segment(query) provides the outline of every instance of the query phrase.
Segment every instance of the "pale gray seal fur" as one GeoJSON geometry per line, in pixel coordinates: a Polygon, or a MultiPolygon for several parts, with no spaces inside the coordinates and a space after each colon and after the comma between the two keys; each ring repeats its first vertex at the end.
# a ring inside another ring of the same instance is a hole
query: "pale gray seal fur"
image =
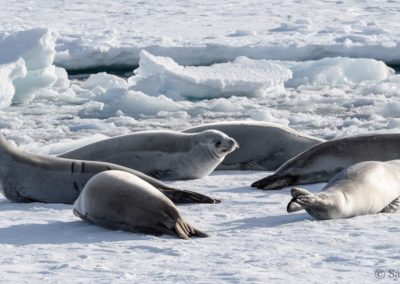
{"type": "Polygon", "coordinates": [[[400,134],[390,133],[386,134],[372,134],[335,139],[317,145],[307,150],[286,162],[273,174],[253,183],[252,186],[261,189],[273,190],[278,189],[292,185],[306,184],[322,182],[327,182],[334,176],[343,169],[353,164],[365,161],[387,161],[396,159],[400,159],[400,134]]]}
{"type": "Polygon", "coordinates": [[[135,232],[147,233],[155,235],[168,234],[176,235],[183,239],[187,239],[192,236],[206,237],[207,235],[191,226],[183,219],[175,205],[163,194],[150,184],[134,175],[126,172],[112,170],[100,173],[92,177],[87,183],[78,198],[75,202],[73,208],[74,214],[84,220],[107,228],[135,232]]]}
{"type": "Polygon", "coordinates": [[[359,163],[346,168],[337,175],[317,194],[312,193],[304,189],[297,188],[291,189],[292,198],[287,207],[287,212],[293,212],[304,209],[312,216],[317,219],[328,219],[347,218],[361,215],[381,213],[392,213],[398,211],[400,204],[400,159],[386,162],[377,162],[371,161],[359,163]]]}
{"type": "Polygon", "coordinates": [[[134,169],[159,179],[192,179],[201,178],[208,175],[219,165],[226,155],[238,148],[237,142],[220,131],[212,130],[208,130],[197,133],[191,134],[172,131],[142,131],[131,134],[118,136],[93,143],[59,155],[59,157],[110,162],[134,169]]]}
{"type": "Polygon", "coordinates": [[[300,133],[286,126],[272,123],[252,121],[231,121],[227,122],[213,123],[192,127],[182,131],[192,133],[211,129],[215,129],[223,132],[237,141],[240,146],[240,148],[227,156],[217,168],[220,170],[264,170],[271,171],[276,169],[289,159],[309,148],[323,141],[323,140],[300,133]]]}
{"type": "Polygon", "coordinates": [[[0,189],[7,199],[17,202],[30,202],[67,203],[71,204],[75,201],[88,180],[97,173],[109,170],[119,170],[131,173],[141,178],[151,184],[162,192],[174,202],[183,203],[193,202],[204,203],[214,203],[218,200],[197,193],[170,187],[159,181],[144,174],[134,170],[110,163],[67,159],[41,155],[36,155],[23,152],[6,141],[6,139],[0,134],[0,189]]]}

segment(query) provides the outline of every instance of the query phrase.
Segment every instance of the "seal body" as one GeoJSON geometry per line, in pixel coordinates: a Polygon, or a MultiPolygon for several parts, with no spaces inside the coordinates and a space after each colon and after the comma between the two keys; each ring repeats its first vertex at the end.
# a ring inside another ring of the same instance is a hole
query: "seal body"
{"type": "Polygon", "coordinates": [[[271,171],[276,169],[289,159],[324,140],[302,134],[288,127],[277,124],[271,123],[251,121],[233,121],[231,122],[226,122],[206,124],[186,129],[183,132],[193,133],[210,129],[215,129],[223,132],[237,141],[240,146],[240,148],[227,156],[217,168],[223,170],[264,170],[271,171]]]}
{"type": "Polygon", "coordinates": [[[36,155],[20,151],[19,149],[8,143],[4,137],[0,134],[0,189],[7,199],[17,202],[27,202],[72,203],[76,200],[79,194],[89,179],[99,172],[110,170],[118,170],[128,172],[148,182],[161,191],[174,202],[185,203],[189,202],[212,203],[217,201],[204,195],[189,191],[182,190],[170,187],[159,181],[151,177],[137,171],[117,165],[109,163],[67,159],[41,155],[36,155]]]}
{"type": "Polygon", "coordinates": [[[130,173],[112,170],[100,173],[91,178],[85,186],[79,197],[75,202],[73,208],[74,214],[86,221],[108,228],[160,235],[165,233],[179,236],[180,238],[187,239],[191,236],[198,236],[203,237],[207,235],[196,229],[184,221],[175,205],[164,195],[158,190],[148,183],[130,173]]]}
{"type": "Polygon", "coordinates": [[[252,186],[261,189],[275,190],[292,185],[326,182],[346,167],[364,161],[387,161],[396,159],[400,159],[400,134],[390,133],[386,134],[374,134],[354,136],[327,141],[316,145],[291,159],[278,168],[274,174],[253,183],[252,186]]]}
{"type": "Polygon", "coordinates": [[[400,159],[386,162],[379,162],[371,161],[359,163],[351,166],[345,169],[338,174],[324,187],[320,193],[315,194],[303,189],[295,188],[291,190],[292,198],[287,207],[287,212],[293,212],[304,209],[312,216],[317,219],[326,219],[347,218],[362,215],[380,213],[380,212],[389,213],[397,211],[400,206],[400,159]]]}
{"type": "Polygon", "coordinates": [[[134,169],[159,179],[191,179],[202,178],[210,173],[222,162],[226,155],[235,150],[238,146],[235,140],[231,138],[219,131],[212,130],[208,130],[192,134],[170,131],[143,131],[102,140],[62,154],[58,157],[110,162],[134,169]]]}

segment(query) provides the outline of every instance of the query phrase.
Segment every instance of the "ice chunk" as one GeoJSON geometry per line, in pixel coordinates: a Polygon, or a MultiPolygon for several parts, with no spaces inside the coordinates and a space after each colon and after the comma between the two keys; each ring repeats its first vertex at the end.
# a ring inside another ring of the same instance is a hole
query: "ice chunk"
{"type": "Polygon", "coordinates": [[[53,85],[53,87],[60,88],[67,88],[70,86],[70,82],[68,78],[68,74],[66,70],[64,68],[56,67],[55,68],[55,72],[57,79],[57,80],[53,85]]]}
{"type": "MultiPolygon", "coordinates": [[[[54,59],[55,51],[55,40],[48,29],[39,29],[17,32],[6,37],[0,44],[0,64],[12,64],[18,61],[17,65],[25,65],[26,69],[24,76],[19,76],[15,77],[12,83],[14,88],[8,88],[7,98],[11,96],[13,103],[22,103],[31,101],[34,97],[36,91],[50,86],[57,81],[57,77],[55,68],[52,64],[54,59]]],[[[6,106],[11,104],[9,98],[1,101],[1,106],[6,106]]],[[[11,83],[3,81],[1,84],[8,85],[11,83]]]]}
{"type": "Polygon", "coordinates": [[[184,109],[181,105],[169,98],[163,95],[157,96],[158,97],[149,96],[141,92],[133,91],[128,91],[118,88],[108,90],[105,94],[101,95],[101,94],[93,98],[98,101],[88,103],[78,114],[80,117],[103,118],[111,117],[117,115],[125,115],[133,117],[140,117],[144,115],[155,115],[161,111],[173,112],[180,111],[184,109]]]}
{"type": "Polygon", "coordinates": [[[284,83],[286,87],[297,87],[301,85],[311,85],[315,86],[330,85],[330,86],[344,84],[357,84],[363,81],[375,80],[378,81],[384,80],[394,74],[394,70],[387,66],[384,62],[372,59],[358,58],[345,58],[339,57],[335,58],[326,58],[314,61],[298,62],[286,62],[285,66],[291,69],[293,73],[293,78],[284,83]]]}
{"type": "Polygon", "coordinates": [[[55,40],[48,29],[44,28],[36,28],[38,29],[27,30],[14,33],[3,40],[0,44],[0,64],[13,62],[17,60],[21,57],[24,59],[28,70],[36,70],[45,68],[51,66],[53,63],[55,52],[55,40]]]}
{"type": "Polygon", "coordinates": [[[57,81],[57,77],[54,65],[49,67],[32,71],[28,71],[25,77],[18,78],[13,81],[13,83],[15,86],[15,94],[12,101],[17,104],[28,102],[32,100],[35,95],[35,91],[48,87],[55,83],[57,81]]]}
{"type": "Polygon", "coordinates": [[[5,107],[10,106],[13,97],[15,93],[15,88],[12,80],[16,80],[19,78],[26,76],[27,72],[24,61],[23,59],[19,59],[12,63],[4,64],[0,64],[0,109],[5,107]]]}
{"type": "Polygon", "coordinates": [[[122,78],[109,74],[102,72],[103,73],[98,73],[90,76],[82,85],[83,88],[88,89],[92,89],[98,86],[102,87],[103,89],[122,88],[127,89],[128,85],[127,86],[127,81],[122,78]]]}
{"type": "Polygon", "coordinates": [[[256,31],[246,30],[237,30],[234,32],[229,34],[228,37],[234,37],[251,36],[257,36],[257,32],[256,31]]]}
{"type": "Polygon", "coordinates": [[[134,117],[140,116],[140,114],[145,115],[152,115],[156,114],[161,111],[166,111],[170,112],[181,111],[183,107],[169,98],[163,95],[156,97],[152,97],[140,92],[129,91],[120,101],[118,107],[124,114],[134,117]]]}
{"type": "Polygon", "coordinates": [[[241,96],[259,96],[264,94],[272,89],[283,88],[283,83],[291,77],[291,71],[285,67],[272,62],[251,60],[245,57],[241,57],[232,62],[199,67],[191,66],[183,66],[179,65],[170,58],[166,57],[155,56],[145,51],[141,51],[139,67],[137,71],[137,76],[129,79],[133,84],[130,88],[134,90],[142,91],[153,96],[163,94],[174,99],[190,98],[195,99],[206,99],[222,97],[241,96]]]}

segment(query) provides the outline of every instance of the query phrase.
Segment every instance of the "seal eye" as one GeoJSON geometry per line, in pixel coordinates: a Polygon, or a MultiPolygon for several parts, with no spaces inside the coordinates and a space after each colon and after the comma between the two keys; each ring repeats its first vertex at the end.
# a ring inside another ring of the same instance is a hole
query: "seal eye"
{"type": "Polygon", "coordinates": [[[216,141],[215,144],[216,147],[220,147],[221,145],[221,141],[216,141]]]}

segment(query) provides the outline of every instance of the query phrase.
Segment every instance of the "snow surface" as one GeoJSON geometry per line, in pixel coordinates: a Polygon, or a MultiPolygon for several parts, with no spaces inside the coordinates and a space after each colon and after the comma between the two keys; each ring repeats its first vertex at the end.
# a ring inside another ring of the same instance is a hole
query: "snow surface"
{"type": "MultiPolygon", "coordinates": [[[[247,188],[249,182],[264,177],[264,172],[217,172],[208,177],[196,181],[174,182],[175,185],[205,193],[222,199],[223,203],[212,205],[193,205],[179,206],[179,210],[192,225],[209,233],[209,238],[185,241],[171,236],[156,237],[119,231],[112,231],[83,222],[73,216],[71,206],[55,204],[15,204],[0,199],[1,239],[0,278],[29,283],[48,281],[55,283],[73,279],[85,282],[146,283],[286,283],[295,281],[301,283],[319,283],[321,278],[328,283],[370,283],[375,280],[374,269],[397,267],[399,256],[397,242],[400,231],[396,214],[383,214],[358,217],[344,220],[316,221],[303,212],[288,215],[285,210],[290,198],[288,190],[267,193],[247,188]]],[[[323,184],[311,187],[312,191],[318,190],[323,184]]]]}
{"type": "MultiPolygon", "coordinates": [[[[179,130],[203,123],[233,120],[256,120],[280,123],[324,139],[369,132],[400,132],[400,75],[394,73],[388,64],[400,64],[400,4],[394,0],[330,1],[235,1],[152,1],[60,0],[0,1],[0,127],[3,134],[20,148],[35,153],[58,154],[72,148],[109,137],[146,129],[168,129],[179,130]],[[103,72],[69,78],[65,68],[70,71],[89,67],[93,70],[129,70],[124,78],[103,72]]],[[[397,214],[380,214],[343,220],[315,221],[305,213],[287,214],[285,208],[290,199],[289,191],[263,192],[250,189],[250,184],[268,172],[217,172],[201,180],[175,182],[171,184],[222,198],[222,204],[179,206],[180,210],[191,224],[209,233],[209,238],[184,241],[168,236],[156,237],[108,230],[85,223],[73,216],[70,205],[50,204],[14,204],[0,197],[0,280],[8,283],[69,282],[100,283],[153,282],[174,283],[198,282],[203,283],[286,283],[295,281],[301,283],[374,283],[376,269],[399,269],[399,223],[397,214]]],[[[323,185],[305,186],[316,192],[323,185]]]]}
{"type": "Polygon", "coordinates": [[[177,63],[187,65],[200,65],[232,60],[241,55],[256,59],[297,60],[309,60],[335,56],[363,57],[379,59],[391,63],[400,63],[399,41],[400,37],[399,6],[397,0],[363,0],[359,1],[311,0],[305,3],[294,0],[287,0],[283,2],[252,0],[244,1],[230,0],[218,2],[205,0],[199,1],[190,0],[186,1],[175,0],[167,1],[141,1],[75,0],[66,1],[32,0],[28,2],[15,0],[3,1],[0,16],[0,30],[6,33],[33,27],[50,27],[58,34],[56,62],[69,69],[92,67],[96,65],[134,65],[138,63],[140,49],[145,49],[156,55],[173,57],[177,63]]]}

